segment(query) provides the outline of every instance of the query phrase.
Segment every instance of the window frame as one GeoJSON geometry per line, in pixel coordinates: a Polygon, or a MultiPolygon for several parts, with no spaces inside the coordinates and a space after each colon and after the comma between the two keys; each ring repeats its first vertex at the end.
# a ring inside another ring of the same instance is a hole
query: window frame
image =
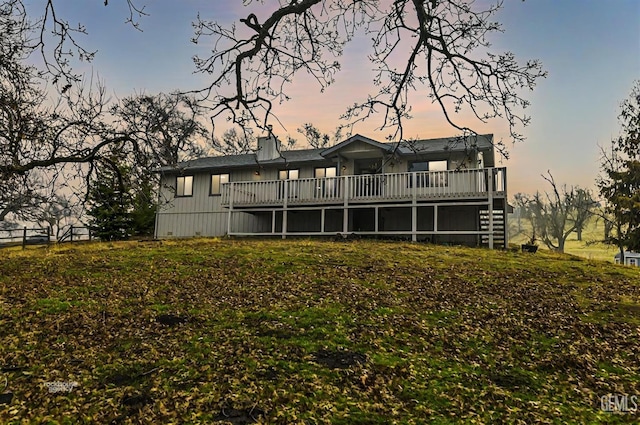
{"type": "Polygon", "coordinates": [[[327,166],[325,167],[315,167],[314,170],[314,175],[313,173],[315,179],[323,179],[315,183],[315,197],[318,198],[337,197],[338,193],[339,187],[337,179],[338,175],[338,166],[327,166]],[[327,176],[327,169],[334,169],[334,176],[327,176]],[[317,172],[322,169],[323,175],[319,177],[317,172]]]}
{"type": "Polygon", "coordinates": [[[209,192],[209,196],[221,196],[222,194],[222,185],[223,183],[228,183],[231,181],[230,178],[230,173],[211,173],[210,176],[209,181],[210,185],[209,192]],[[214,193],[214,177],[218,177],[217,188],[218,186],[218,191],[214,193]],[[222,176],[226,176],[226,181],[224,182],[222,180],[222,176]]]}
{"type": "Polygon", "coordinates": [[[300,177],[300,171],[299,167],[294,169],[283,169],[278,171],[278,180],[298,180],[300,177]],[[297,173],[296,177],[291,177],[291,172],[295,172],[293,171],[297,172],[297,173]],[[286,173],[286,178],[282,178],[282,173],[286,173]]]}
{"type": "MultiPolygon", "coordinates": [[[[449,171],[449,160],[445,159],[443,160],[419,160],[413,161],[408,164],[408,168],[409,172],[438,172],[449,171]],[[445,163],[445,170],[432,170],[432,163],[445,163]],[[426,170],[412,170],[415,164],[426,164],[426,170]]],[[[443,178],[430,179],[431,175],[417,176],[415,177],[422,177],[417,179],[417,187],[448,187],[448,174],[444,174],[443,176],[434,176],[437,177],[445,177],[443,178]]],[[[409,188],[412,185],[411,180],[409,180],[409,188]]]]}
{"type": "Polygon", "coordinates": [[[191,197],[193,196],[193,191],[194,175],[185,175],[183,176],[176,176],[175,195],[176,198],[191,197]],[[190,179],[190,193],[188,194],[185,193],[185,188],[187,187],[186,183],[187,179],[190,179]],[[182,184],[179,183],[182,178],[182,184]]]}
{"type": "Polygon", "coordinates": [[[328,166],[324,167],[315,167],[314,170],[314,178],[331,178],[338,177],[338,170],[337,166],[328,166]],[[331,176],[327,176],[327,170],[330,169],[334,169],[335,171],[335,175],[331,176]],[[318,176],[317,174],[318,170],[323,170],[323,174],[322,176],[318,176]]]}

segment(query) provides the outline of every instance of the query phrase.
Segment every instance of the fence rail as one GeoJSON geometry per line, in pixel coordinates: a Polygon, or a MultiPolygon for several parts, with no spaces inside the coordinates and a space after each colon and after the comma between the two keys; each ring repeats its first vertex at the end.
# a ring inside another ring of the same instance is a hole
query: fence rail
{"type": "Polygon", "coordinates": [[[91,228],[86,226],[69,226],[62,236],[56,240],[50,227],[42,227],[30,228],[26,226],[22,228],[0,230],[0,247],[21,246],[24,248],[28,245],[41,245],[50,244],[54,242],[61,243],[67,242],[90,241],[96,239],[91,228]]]}
{"type": "Polygon", "coordinates": [[[87,226],[72,226],[74,225],[68,227],[66,231],[60,237],[57,242],[59,243],[70,242],[76,242],[86,240],[90,241],[95,239],[94,232],[92,228],[87,226]]]}
{"type": "Polygon", "coordinates": [[[47,244],[51,243],[51,237],[52,233],[50,227],[38,228],[34,228],[22,227],[24,228],[0,230],[0,246],[17,246],[22,245],[23,249],[26,245],[43,244],[47,244]]]}

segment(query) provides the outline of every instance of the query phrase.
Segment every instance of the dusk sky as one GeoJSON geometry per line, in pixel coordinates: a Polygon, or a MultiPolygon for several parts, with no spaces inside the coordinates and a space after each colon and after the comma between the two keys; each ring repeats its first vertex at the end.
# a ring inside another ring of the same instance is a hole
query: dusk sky
{"type": "MultiPolygon", "coordinates": [[[[640,0],[507,0],[497,18],[503,25],[504,33],[493,37],[492,52],[512,51],[521,62],[531,59],[540,59],[549,75],[527,97],[533,104],[525,112],[532,117],[531,125],[521,130],[527,138],[526,142],[513,146],[508,142],[511,158],[501,164],[508,167],[510,194],[548,189],[540,175],[550,169],[557,182],[592,187],[599,168],[599,145],[605,145],[619,133],[618,115],[620,102],[629,95],[634,79],[640,79],[640,0]]],[[[71,23],[82,22],[90,33],[81,40],[87,48],[98,50],[96,58],[84,71],[95,73],[103,80],[112,96],[121,98],[134,93],[153,93],[201,88],[208,83],[207,76],[195,75],[192,57],[196,54],[206,54],[206,47],[189,42],[194,33],[191,24],[199,11],[203,18],[229,23],[247,16],[252,8],[242,8],[242,1],[154,0],[137,0],[149,15],[140,21],[142,33],[123,22],[129,13],[124,0],[110,1],[106,8],[102,0],[80,2],[56,1],[58,14],[71,23]]],[[[295,129],[306,122],[312,122],[323,131],[332,132],[345,108],[371,91],[371,65],[367,60],[366,39],[363,35],[348,46],[341,60],[343,70],[336,77],[336,83],[321,94],[317,84],[301,78],[290,87],[291,102],[279,106],[278,114],[287,130],[274,129],[281,137],[287,133],[303,141],[295,129]]],[[[431,138],[456,135],[424,94],[413,94],[414,118],[406,124],[405,137],[431,138]]],[[[505,122],[495,121],[483,126],[463,118],[463,122],[484,133],[494,133],[496,139],[509,140],[505,122]]],[[[375,131],[376,121],[355,128],[361,134],[383,142],[389,131],[375,131]]],[[[34,13],[43,0],[32,0],[27,2],[34,13]]]]}

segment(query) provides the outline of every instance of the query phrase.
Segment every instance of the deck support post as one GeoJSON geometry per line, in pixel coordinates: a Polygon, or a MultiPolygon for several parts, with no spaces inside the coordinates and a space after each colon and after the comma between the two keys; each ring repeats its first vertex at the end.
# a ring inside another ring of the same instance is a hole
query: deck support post
{"type": "Polygon", "coordinates": [[[503,208],[503,216],[504,230],[503,228],[504,236],[504,249],[508,250],[509,246],[508,233],[509,226],[508,225],[508,200],[507,187],[506,168],[502,169],[500,174],[502,179],[502,189],[505,195],[504,199],[503,208]]]}
{"type": "Polygon", "coordinates": [[[487,188],[488,196],[489,230],[488,241],[489,249],[494,249],[494,233],[493,212],[494,208],[493,201],[494,177],[493,168],[487,168],[487,188]]]}
{"type": "Polygon", "coordinates": [[[438,232],[438,206],[436,203],[433,207],[433,221],[434,219],[433,228],[434,232],[438,232]]]}
{"type": "Polygon", "coordinates": [[[229,207],[227,221],[227,236],[230,236],[231,234],[232,217],[234,196],[234,182],[230,182],[229,193],[229,207]]]}
{"type": "Polygon", "coordinates": [[[348,177],[343,175],[342,179],[344,196],[343,207],[343,233],[346,235],[348,232],[348,208],[349,190],[348,177]]]}
{"type": "Polygon", "coordinates": [[[324,208],[320,210],[321,212],[321,226],[320,230],[322,234],[323,233],[325,232],[325,221],[326,209],[324,208]]]}
{"type": "Polygon", "coordinates": [[[374,228],[375,232],[378,233],[379,229],[379,208],[377,205],[374,209],[374,221],[375,219],[374,228]]]}
{"type": "Polygon", "coordinates": [[[417,242],[417,179],[416,177],[417,175],[414,171],[411,176],[412,182],[412,204],[411,211],[412,227],[411,234],[412,242],[417,242]]]}
{"type": "Polygon", "coordinates": [[[271,233],[274,234],[275,234],[276,230],[276,209],[272,210],[272,221],[271,226],[272,228],[271,233]]]}
{"type": "Polygon", "coordinates": [[[283,210],[282,219],[282,239],[286,239],[287,232],[288,210],[289,185],[289,180],[283,180],[284,188],[283,210]]]}

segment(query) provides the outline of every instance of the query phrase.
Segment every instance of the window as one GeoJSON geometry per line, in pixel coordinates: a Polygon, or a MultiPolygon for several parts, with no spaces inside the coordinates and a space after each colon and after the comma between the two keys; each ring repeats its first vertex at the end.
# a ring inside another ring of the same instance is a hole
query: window
{"type": "Polygon", "coordinates": [[[634,266],[638,265],[636,263],[636,259],[634,258],[630,258],[629,261],[629,265],[634,266]]]}
{"type": "MultiPolygon", "coordinates": [[[[431,172],[446,171],[448,167],[448,163],[447,160],[440,160],[436,161],[430,161],[414,162],[409,165],[409,172],[431,172]]],[[[417,187],[444,187],[448,185],[447,178],[448,177],[446,173],[439,173],[435,174],[421,174],[417,176],[417,187]]]]}
{"type": "Polygon", "coordinates": [[[337,183],[336,177],[337,177],[337,167],[322,167],[315,169],[314,174],[315,178],[322,179],[317,182],[316,187],[316,197],[322,198],[338,196],[337,183]]]}
{"type": "Polygon", "coordinates": [[[292,169],[288,170],[280,170],[279,173],[279,179],[282,180],[294,180],[299,178],[299,169],[292,169]]]}
{"type": "Polygon", "coordinates": [[[220,195],[221,193],[222,184],[227,183],[230,181],[229,174],[212,174],[211,177],[210,195],[220,195]]]}
{"type": "Polygon", "coordinates": [[[298,182],[293,182],[285,183],[284,180],[295,180],[299,179],[299,169],[291,169],[287,170],[280,170],[279,172],[278,179],[284,181],[279,184],[278,195],[280,199],[284,198],[285,190],[285,184],[288,184],[288,194],[289,198],[297,198],[299,193],[299,189],[298,182]]]}
{"type": "Polygon", "coordinates": [[[178,176],[176,183],[176,197],[187,197],[193,195],[193,176],[178,176]]]}
{"type": "Polygon", "coordinates": [[[332,177],[336,177],[337,173],[337,168],[335,167],[324,167],[322,168],[316,168],[315,171],[315,178],[332,177]]]}

